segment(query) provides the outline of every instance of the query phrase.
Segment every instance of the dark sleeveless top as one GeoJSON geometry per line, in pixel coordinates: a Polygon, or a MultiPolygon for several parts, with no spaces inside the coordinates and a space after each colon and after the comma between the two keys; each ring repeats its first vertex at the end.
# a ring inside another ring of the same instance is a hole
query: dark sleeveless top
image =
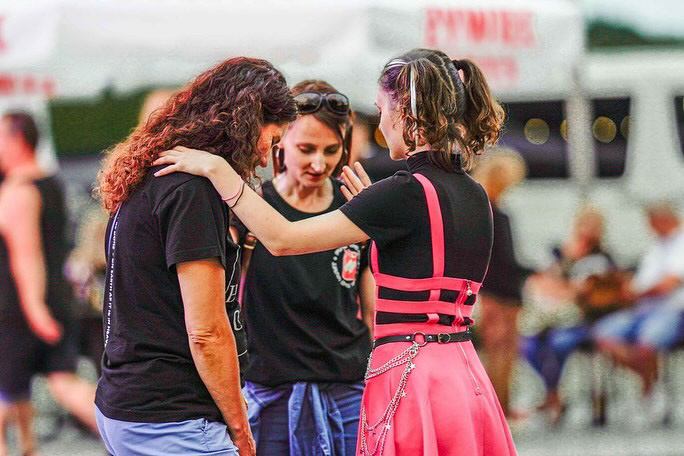
{"type": "MultiPolygon", "coordinates": [[[[32,181],[39,191],[41,201],[40,220],[41,243],[46,265],[46,302],[54,317],[61,322],[67,321],[71,318],[70,301],[70,288],[63,275],[63,268],[69,249],[66,231],[67,227],[67,216],[61,183],[54,175],[32,181]]],[[[21,309],[15,282],[11,271],[8,247],[4,239],[0,235],[0,319],[16,321],[17,318],[24,318],[21,309]]]]}

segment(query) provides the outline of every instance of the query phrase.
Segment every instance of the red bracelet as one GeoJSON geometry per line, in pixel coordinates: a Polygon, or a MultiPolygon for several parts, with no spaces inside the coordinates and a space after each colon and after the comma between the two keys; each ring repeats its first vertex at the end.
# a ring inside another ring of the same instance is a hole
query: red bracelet
{"type": "Polygon", "coordinates": [[[245,183],[242,179],[241,181],[242,184],[241,184],[236,193],[232,196],[226,198],[222,198],[223,201],[226,202],[236,198],[242,191],[243,187],[244,187],[245,183]]]}

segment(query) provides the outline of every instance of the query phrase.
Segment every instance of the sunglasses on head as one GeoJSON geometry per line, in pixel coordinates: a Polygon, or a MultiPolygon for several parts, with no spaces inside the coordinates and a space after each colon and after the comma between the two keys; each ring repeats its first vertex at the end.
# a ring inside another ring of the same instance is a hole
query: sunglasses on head
{"type": "Polygon", "coordinates": [[[343,115],[349,114],[350,108],[349,99],[345,95],[336,92],[330,93],[325,93],[310,91],[298,94],[294,97],[298,110],[299,114],[308,114],[316,112],[325,104],[330,111],[336,114],[343,115]]]}

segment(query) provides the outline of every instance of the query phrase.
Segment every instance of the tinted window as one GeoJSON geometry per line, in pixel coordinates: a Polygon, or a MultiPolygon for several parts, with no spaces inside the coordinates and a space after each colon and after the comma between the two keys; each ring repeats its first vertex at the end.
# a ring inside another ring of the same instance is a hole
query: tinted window
{"type": "Polygon", "coordinates": [[[674,98],[675,112],[675,117],[680,144],[680,149],[684,155],[684,97],[680,96],[674,98]]]}
{"type": "Polygon", "coordinates": [[[568,177],[568,149],[565,137],[567,133],[564,111],[564,105],[562,101],[547,101],[543,102],[518,102],[505,104],[506,118],[504,132],[500,141],[501,145],[511,147],[521,153],[527,163],[528,169],[528,178],[563,178],[568,177]]]}
{"type": "Polygon", "coordinates": [[[591,130],[593,135],[598,177],[619,177],[624,173],[626,156],[627,142],[629,135],[629,114],[630,102],[629,98],[613,98],[609,99],[600,99],[592,100],[593,114],[591,130]]]}

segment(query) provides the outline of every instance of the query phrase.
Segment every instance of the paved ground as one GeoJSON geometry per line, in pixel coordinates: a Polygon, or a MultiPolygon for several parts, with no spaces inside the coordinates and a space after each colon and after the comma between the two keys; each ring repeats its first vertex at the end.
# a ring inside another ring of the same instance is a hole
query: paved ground
{"type": "MultiPolygon", "coordinates": [[[[638,383],[632,375],[623,371],[616,372],[607,380],[609,405],[607,416],[608,424],[601,428],[591,427],[591,359],[586,355],[579,354],[571,357],[563,379],[562,389],[568,401],[569,407],[560,424],[555,427],[549,426],[541,414],[533,415],[523,422],[511,423],[520,456],[684,456],[684,352],[671,357],[669,361],[671,380],[668,385],[672,392],[669,396],[661,395],[659,400],[648,402],[640,400],[638,383]],[[662,415],[668,402],[673,412],[673,418],[669,426],[664,426],[656,419],[662,415]]],[[[63,415],[46,392],[44,382],[39,379],[34,386],[34,394],[39,412],[37,427],[43,441],[41,448],[43,456],[76,456],[105,455],[104,450],[96,439],[87,435],[68,422],[54,439],[50,435],[63,415]]],[[[528,366],[522,362],[517,369],[513,393],[515,408],[530,409],[541,399],[541,383],[528,366]]],[[[82,363],[81,370],[86,377],[94,378],[92,367],[86,363],[82,363]]]]}

